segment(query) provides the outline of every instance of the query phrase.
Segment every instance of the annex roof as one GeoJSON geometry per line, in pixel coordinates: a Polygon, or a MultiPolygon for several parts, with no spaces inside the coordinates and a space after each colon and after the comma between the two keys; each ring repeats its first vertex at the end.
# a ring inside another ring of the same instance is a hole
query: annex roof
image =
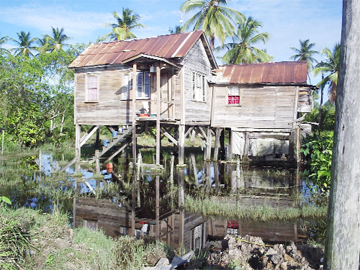
{"type": "Polygon", "coordinates": [[[243,64],[221,66],[215,71],[216,75],[213,81],[217,84],[307,84],[307,65],[306,61],[289,61],[287,62],[265,63],[243,64]]]}
{"type": "Polygon", "coordinates": [[[135,56],[140,54],[153,56],[167,59],[184,57],[199,38],[201,38],[213,68],[217,67],[214,57],[210,49],[202,30],[197,31],[153,37],[142,39],[138,39],[91,44],[88,48],[69,65],[69,68],[73,68],[108,65],[118,64],[122,64],[124,60],[131,59],[135,56]]]}

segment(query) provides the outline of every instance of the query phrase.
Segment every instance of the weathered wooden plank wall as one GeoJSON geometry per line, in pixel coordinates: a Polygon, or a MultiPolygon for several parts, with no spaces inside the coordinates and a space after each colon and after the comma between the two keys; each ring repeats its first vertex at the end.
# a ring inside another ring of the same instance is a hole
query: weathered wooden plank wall
{"type": "Polygon", "coordinates": [[[242,89],[241,106],[233,105],[228,105],[227,93],[228,89],[227,86],[215,86],[214,93],[214,118],[212,122],[212,126],[217,127],[235,127],[250,128],[273,129],[287,129],[292,128],[292,124],[294,120],[295,98],[298,91],[298,86],[247,86],[240,86],[242,89]]]}
{"type": "Polygon", "coordinates": [[[211,80],[211,65],[202,43],[199,39],[184,58],[182,62],[184,71],[185,104],[185,108],[186,116],[185,118],[186,124],[194,124],[194,122],[202,122],[205,124],[210,124],[210,117],[211,103],[212,93],[211,89],[208,84],[207,81],[211,80]],[[193,99],[193,72],[197,72],[199,74],[205,75],[206,81],[205,83],[206,87],[206,97],[205,101],[197,101],[193,99]]]}

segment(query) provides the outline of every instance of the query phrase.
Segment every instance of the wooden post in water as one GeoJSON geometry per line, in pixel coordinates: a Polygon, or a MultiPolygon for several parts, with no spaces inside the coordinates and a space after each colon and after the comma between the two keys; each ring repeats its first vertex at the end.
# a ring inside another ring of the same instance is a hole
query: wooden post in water
{"type": "Polygon", "coordinates": [[[161,98],[160,80],[160,67],[158,64],[156,67],[156,81],[157,101],[157,110],[156,129],[156,165],[160,165],[160,154],[161,136],[160,123],[161,103],[161,98]]]}
{"type": "Polygon", "coordinates": [[[184,222],[185,218],[184,201],[184,170],[180,169],[179,169],[177,173],[178,177],[179,177],[178,181],[179,185],[179,206],[179,212],[180,218],[179,223],[179,245],[182,253],[184,241],[184,222]]]}
{"type": "Polygon", "coordinates": [[[211,129],[209,125],[207,128],[206,141],[206,145],[204,159],[206,161],[210,161],[211,159],[211,154],[212,142],[212,138],[211,129]]]}
{"type": "Polygon", "coordinates": [[[198,182],[197,172],[196,161],[195,156],[194,154],[190,154],[190,163],[191,163],[194,176],[194,183],[197,187],[199,183],[198,182]]]}
{"type": "Polygon", "coordinates": [[[81,152],[80,140],[81,138],[81,126],[78,124],[76,124],[75,131],[75,157],[76,161],[75,162],[75,170],[76,172],[80,172],[80,168],[81,152]]]}
{"type": "Polygon", "coordinates": [[[160,215],[160,208],[159,204],[160,198],[160,182],[159,184],[160,178],[158,174],[156,177],[156,239],[159,240],[160,240],[160,223],[159,219],[160,215]]]}
{"type": "Polygon", "coordinates": [[[133,87],[132,92],[132,116],[133,114],[132,121],[132,149],[133,161],[134,167],[136,163],[137,142],[136,135],[136,102],[137,82],[137,65],[135,62],[133,65],[133,74],[132,78],[133,82],[132,87],[133,87]]]}
{"type": "Polygon", "coordinates": [[[96,174],[100,174],[100,165],[99,152],[100,154],[99,150],[95,150],[95,154],[96,170],[96,174]]]}
{"type": "Polygon", "coordinates": [[[360,221],[360,205],[359,201],[360,193],[360,151],[359,153],[360,138],[359,134],[360,128],[360,82],[359,78],[360,70],[360,49],[359,45],[360,37],[360,1],[356,0],[343,0],[343,17],[341,43],[340,65],[336,101],[336,120],[332,161],[332,176],[327,228],[327,233],[325,249],[326,265],[326,269],[359,269],[360,221]]]}
{"type": "Polygon", "coordinates": [[[132,187],[132,197],[131,214],[131,234],[130,236],[134,237],[135,235],[135,214],[136,196],[136,178],[135,174],[133,174],[132,179],[133,180],[132,187]]]}

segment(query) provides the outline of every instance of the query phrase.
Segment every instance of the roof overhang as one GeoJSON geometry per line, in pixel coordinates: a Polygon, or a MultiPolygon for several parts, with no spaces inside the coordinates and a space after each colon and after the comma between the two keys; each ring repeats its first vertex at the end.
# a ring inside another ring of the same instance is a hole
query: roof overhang
{"type": "Polygon", "coordinates": [[[180,66],[168,60],[168,59],[152,55],[141,53],[123,60],[122,63],[125,64],[130,64],[130,63],[139,61],[143,60],[147,60],[148,62],[157,61],[162,62],[179,69],[181,68],[180,66]]]}

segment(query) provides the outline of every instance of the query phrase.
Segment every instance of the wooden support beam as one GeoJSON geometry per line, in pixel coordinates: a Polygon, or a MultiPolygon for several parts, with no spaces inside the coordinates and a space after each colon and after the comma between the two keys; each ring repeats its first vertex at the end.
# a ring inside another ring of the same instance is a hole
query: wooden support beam
{"type": "Polygon", "coordinates": [[[127,138],[124,143],[123,146],[122,146],[114,153],[107,159],[106,160],[105,162],[107,162],[112,159],[122,151],[130,144],[131,140],[130,138],[127,138]]]}
{"type": "Polygon", "coordinates": [[[133,164],[136,164],[136,157],[137,149],[136,151],[137,146],[136,129],[136,102],[137,82],[137,65],[135,62],[133,65],[133,74],[132,78],[133,82],[132,87],[133,85],[132,94],[132,116],[133,114],[132,123],[132,150],[133,160],[133,164]]]}
{"type": "Polygon", "coordinates": [[[160,136],[161,132],[160,127],[160,122],[161,102],[161,97],[160,78],[160,67],[158,64],[156,67],[156,81],[157,101],[157,110],[156,129],[156,165],[160,165],[160,152],[161,140],[160,136]]]}
{"type": "Polygon", "coordinates": [[[184,157],[185,149],[184,151],[185,133],[185,119],[185,98],[184,79],[184,67],[181,71],[180,75],[181,77],[180,84],[180,115],[179,134],[179,139],[178,152],[179,150],[178,159],[179,165],[183,165],[184,163],[184,157]]]}
{"type": "Polygon", "coordinates": [[[80,142],[80,147],[82,147],[91,137],[99,128],[100,127],[99,125],[95,126],[95,125],[93,126],[81,137],[80,142]]]}
{"type": "Polygon", "coordinates": [[[207,127],[206,145],[205,151],[204,160],[209,161],[211,160],[212,137],[211,128],[209,127],[211,126],[207,127]]]}
{"type": "Polygon", "coordinates": [[[194,128],[194,126],[193,128],[192,126],[188,128],[184,136],[186,138],[194,128]]]}
{"type": "Polygon", "coordinates": [[[178,143],[175,138],[174,138],[163,128],[161,128],[161,132],[170,140],[176,145],[178,145],[178,143]]]}
{"type": "Polygon", "coordinates": [[[214,155],[213,160],[216,161],[218,160],[218,156],[220,144],[220,136],[221,130],[220,128],[216,128],[215,131],[215,140],[214,151],[214,155]]]}
{"type": "Polygon", "coordinates": [[[206,139],[207,137],[207,135],[203,128],[199,126],[200,127],[197,127],[199,131],[200,131],[203,138],[206,139]]]}
{"type": "Polygon", "coordinates": [[[99,154],[99,150],[95,150],[95,155],[94,159],[95,157],[96,169],[96,174],[100,174],[100,163],[99,154]]]}

